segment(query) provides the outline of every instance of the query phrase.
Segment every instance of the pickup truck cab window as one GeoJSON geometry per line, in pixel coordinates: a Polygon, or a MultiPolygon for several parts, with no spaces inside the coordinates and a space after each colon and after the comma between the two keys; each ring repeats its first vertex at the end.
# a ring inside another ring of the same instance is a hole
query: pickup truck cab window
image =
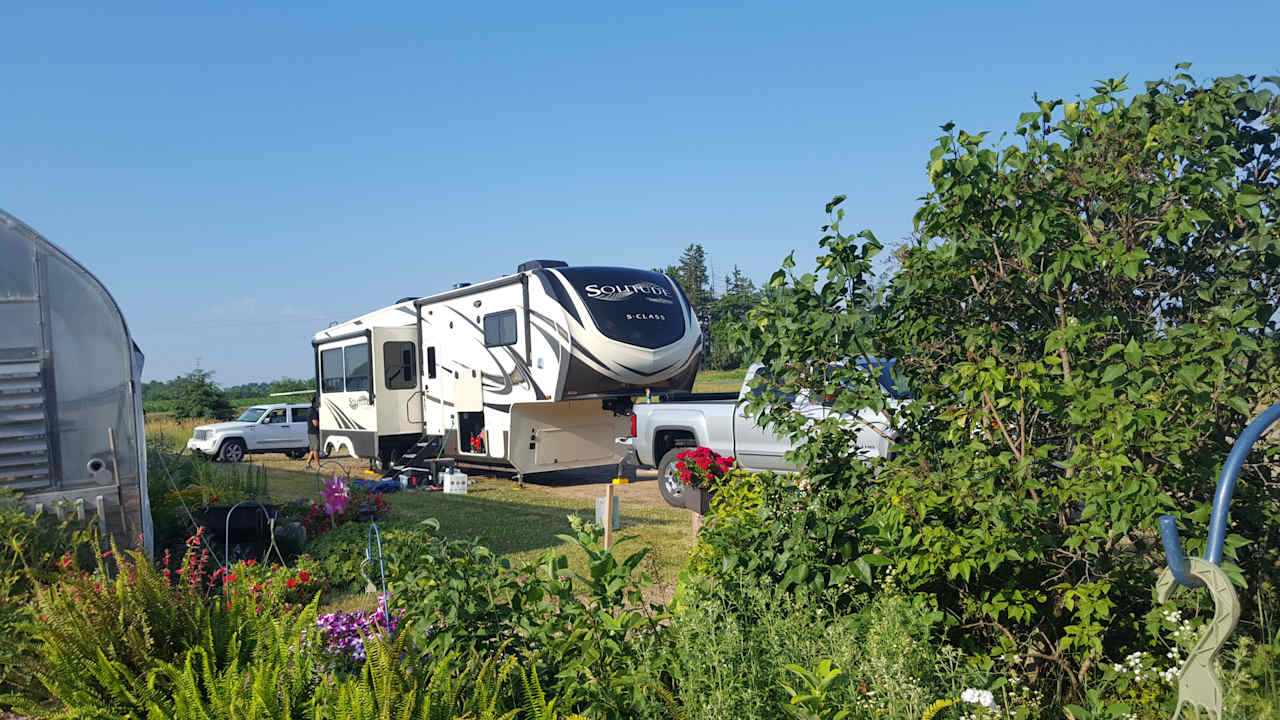
{"type": "Polygon", "coordinates": [[[757,398],[768,394],[780,403],[794,404],[797,396],[793,393],[784,393],[777,389],[775,380],[770,372],[765,368],[761,367],[754,372],[748,382],[751,394],[757,398]]]}

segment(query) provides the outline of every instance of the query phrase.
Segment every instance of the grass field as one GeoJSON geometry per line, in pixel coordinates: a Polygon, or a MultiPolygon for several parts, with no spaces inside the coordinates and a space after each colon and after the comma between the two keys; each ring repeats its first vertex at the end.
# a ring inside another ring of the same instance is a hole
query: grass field
{"type": "Polygon", "coordinates": [[[695,379],[694,392],[727,392],[739,390],[745,376],[746,368],[729,370],[706,370],[700,371],[695,379]]]}
{"type": "MultiPolygon", "coordinates": [[[[571,569],[582,571],[582,559],[569,552],[571,546],[555,536],[570,531],[568,515],[577,514],[589,519],[594,518],[594,498],[604,495],[607,473],[584,480],[580,478],[541,480],[536,476],[520,490],[510,480],[484,476],[477,478],[466,496],[447,496],[437,492],[414,491],[387,495],[392,513],[378,524],[385,530],[418,525],[425,518],[437,518],[443,536],[458,539],[481,538],[490,549],[515,561],[535,560],[551,548],[570,554],[571,569]]],[[[635,484],[616,487],[621,508],[622,535],[634,536],[629,546],[651,548],[645,567],[656,579],[655,597],[667,599],[692,543],[690,517],[686,511],[668,507],[661,501],[655,479],[642,477],[635,484]]],[[[247,461],[266,469],[269,494],[276,499],[318,498],[321,479],[335,474],[366,478],[364,462],[351,458],[329,458],[319,472],[305,470],[303,464],[278,454],[252,455],[247,461]]],[[[148,416],[147,428],[148,442],[179,451],[201,420],[175,421],[164,417],[148,416]]],[[[698,392],[736,391],[746,371],[701,371],[693,389],[698,392]]],[[[152,483],[166,481],[152,468],[152,483]]],[[[363,543],[342,551],[363,553],[363,543]]]]}

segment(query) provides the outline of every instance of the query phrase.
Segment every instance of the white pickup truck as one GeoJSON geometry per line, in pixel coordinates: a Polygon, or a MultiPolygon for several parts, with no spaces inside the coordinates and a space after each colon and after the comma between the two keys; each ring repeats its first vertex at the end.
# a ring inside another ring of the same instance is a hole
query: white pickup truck
{"type": "MultiPolygon", "coordinates": [[[[688,447],[707,447],[723,456],[733,456],[743,468],[755,471],[795,472],[797,468],[786,461],[784,454],[794,446],[744,413],[743,400],[747,393],[764,391],[759,385],[753,392],[749,384],[756,377],[767,379],[763,366],[754,365],[749,369],[739,393],[688,394],[664,401],[634,404],[632,448],[640,465],[658,468],[659,486],[664,499],[673,506],[683,507],[683,484],[676,469],[676,455],[688,447]]],[[[884,414],[865,409],[858,413],[856,433],[856,455],[860,457],[886,457],[897,434],[884,414]]],[[[873,361],[878,381],[889,397],[891,407],[907,398],[891,377],[892,361],[873,361]]],[[[825,418],[831,410],[821,403],[800,396],[788,398],[801,413],[815,419],[825,418]]]]}
{"type": "Polygon", "coordinates": [[[296,459],[306,455],[308,447],[307,426],[311,410],[309,404],[272,404],[250,407],[234,421],[197,426],[187,444],[188,449],[226,462],[239,462],[248,453],[280,452],[296,459]]]}

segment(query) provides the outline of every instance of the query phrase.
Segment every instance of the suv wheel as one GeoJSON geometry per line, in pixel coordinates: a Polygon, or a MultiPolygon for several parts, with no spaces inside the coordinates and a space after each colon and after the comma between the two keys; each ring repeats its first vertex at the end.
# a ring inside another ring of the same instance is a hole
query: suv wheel
{"type": "Polygon", "coordinates": [[[685,508],[685,501],[683,495],[685,486],[679,475],[677,467],[677,455],[688,448],[676,447],[666,451],[658,465],[658,478],[659,488],[663,498],[672,507],[685,508]]]}
{"type": "Polygon", "coordinates": [[[225,462],[240,462],[244,457],[246,453],[246,446],[243,440],[236,438],[232,438],[224,441],[221,445],[216,458],[225,462]]]}

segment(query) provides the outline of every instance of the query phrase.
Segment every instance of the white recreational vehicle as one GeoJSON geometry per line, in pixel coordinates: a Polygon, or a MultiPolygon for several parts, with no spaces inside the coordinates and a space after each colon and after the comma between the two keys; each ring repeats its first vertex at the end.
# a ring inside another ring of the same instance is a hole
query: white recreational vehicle
{"type": "Polygon", "coordinates": [[[541,260],[521,264],[516,274],[416,299],[411,298],[319,332],[313,337],[320,402],[321,445],[327,451],[376,460],[383,469],[393,468],[398,457],[412,453],[451,457],[463,462],[511,467],[520,474],[615,463],[624,453],[614,440],[629,433],[631,398],[646,391],[690,390],[699,365],[703,346],[702,330],[678,284],[667,275],[638,269],[607,267],[569,267],[563,262],[541,260]]]}

